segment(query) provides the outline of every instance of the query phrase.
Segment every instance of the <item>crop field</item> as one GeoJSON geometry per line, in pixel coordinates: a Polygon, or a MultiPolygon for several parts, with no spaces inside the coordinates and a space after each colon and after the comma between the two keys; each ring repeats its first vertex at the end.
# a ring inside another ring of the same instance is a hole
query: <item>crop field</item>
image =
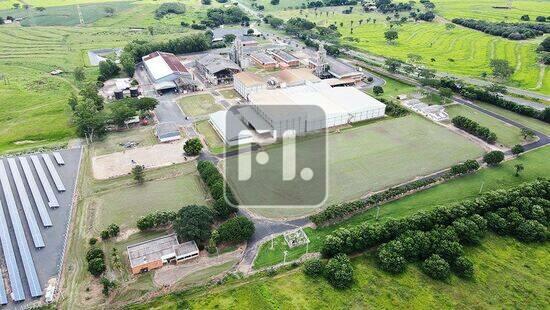
{"type": "Polygon", "coordinates": [[[209,94],[203,94],[197,95],[187,96],[180,99],[178,103],[182,109],[185,115],[192,116],[198,116],[207,115],[212,113],[223,109],[223,107],[215,103],[215,99],[209,94]]]}
{"type": "Polygon", "coordinates": [[[253,308],[272,309],[274,304],[283,309],[296,309],[343,308],[347,309],[376,308],[490,308],[498,307],[511,308],[544,308],[549,302],[548,294],[550,267],[547,257],[547,246],[543,244],[524,244],[510,238],[487,235],[479,246],[465,249],[465,254],[473,263],[475,270],[475,280],[463,280],[453,275],[448,282],[434,281],[422,273],[416,265],[410,265],[405,273],[397,276],[385,273],[377,267],[373,254],[369,252],[352,260],[355,271],[355,282],[349,290],[336,290],[323,279],[313,279],[304,275],[300,269],[283,272],[275,277],[261,276],[208,288],[208,294],[203,290],[196,290],[160,297],[147,304],[136,304],[130,309],[174,309],[181,300],[187,301],[192,308],[253,308]]]}
{"type": "Polygon", "coordinates": [[[457,27],[451,30],[447,30],[443,22],[435,21],[430,23],[424,22],[408,22],[400,26],[394,26],[400,36],[394,44],[388,44],[384,37],[384,32],[390,28],[385,19],[386,15],[376,13],[365,13],[361,11],[360,6],[356,6],[351,14],[341,14],[342,7],[319,8],[317,15],[313,9],[302,10],[293,10],[281,11],[276,14],[285,19],[299,16],[315,22],[321,26],[327,26],[335,22],[342,37],[341,42],[353,45],[372,54],[397,58],[407,62],[408,54],[415,54],[422,57],[421,64],[443,72],[447,72],[462,76],[480,77],[484,73],[491,74],[489,63],[491,59],[506,59],[515,70],[508,85],[536,91],[546,94],[550,94],[550,72],[543,66],[538,64],[536,50],[541,38],[523,41],[513,41],[485,34],[481,32],[461,27],[457,27]],[[369,18],[376,19],[376,23],[365,21],[369,18]],[[351,33],[351,21],[353,21],[353,33],[351,33]],[[359,25],[359,20],[363,20],[363,24],[359,25]],[[329,11],[328,17],[325,11],[329,11]],[[350,38],[357,41],[349,41],[350,38]]]}
{"type": "Polygon", "coordinates": [[[508,147],[512,147],[516,144],[520,144],[524,141],[519,128],[510,125],[493,118],[466,106],[460,105],[452,105],[445,108],[451,118],[461,115],[479,123],[482,126],[486,127],[497,135],[497,144],[501,144],[508,147]]]}
{"type": "MultiPolygon", "coordinates": [[[[423,210],[429,210],[436,206],[451,203],[465,199],[475,198],[481,192],[507,188],[542,177],[547,177],[550,173],[550,166],[546,163],[550,153],[550,147],[547,146],[524,154],[517,158],[502,164],[497,167],[484,169],[474,174],[454,179],[425,190],[382,205],[379,211],[379,221],[383,222],[391,218],[401,218],[423,210]],[[520,162],[526,169],[519,177],[514,177],[515,171],[514,166],[520,162]]],[[[283,252],[288,251],[287,260],[297,259],[307,252],[305,246],[289,249],[282,236],[274,238],[274,246],[272,250],[270,240],[261,246],[260,251],[254,263],[254,268],[262,268],[283,262],[283,252]]],[[[310,240],[309,252],[315,252],[320,251],[322,242],[327,235],[340,228],[350,227],[366,222],[372,223],[376,222],[377,209],[371,209],[335,225],[316,229],[308,228],[304,229],[310,240]]]]}
{"type": "MultiPolygon", "coordinates": [[[[484,152],[478,146],[459,135],[416,115],[411,115],[401,118],[384,120],[346,130],[340,133],[331,133],[328,138],[329,178],[329,187],[327,204],[355,199],[369,193],[413,179],[418,176],[426,175],[467,159],[480,157],[484,152]]],[[[256,183],[254,188],[239,188],[239,183],[230,179],[229,182],[239,198],[244,204],[248,201],[256,201],[254,195],[261,195],[267,201],[278,201],[269,195],[280,195],[270,189],[270,180],[256,183]]],[[[255,211],[269,217],[296,216],[303,212],[312,212],[312,210],[278,209],[256,209],[255,211]]],[[[284,193],[300,197],[299,188],[296,193],[284,193]]],[[[266,152],[280,152],[277,147],[266,152]]],[[[231,157],[228,161],[237,160],[231,157]]]]}
{"type": "Polygon", "coordinates": [[[495,8],[493,7],[509,7],[509,1],[503,0],[467,0],[463,1],[445,0],[435,0],[431,1],[436,5],[436,13],[448,19],[459,18],[468,18],[481,19],[495,21],[519,22],[521,16],[527,14],[533,20],[540,15],[548,15],[544,12],[548,10],[548,2],[545,0],[513,0],[511,9],[495,8]]]}

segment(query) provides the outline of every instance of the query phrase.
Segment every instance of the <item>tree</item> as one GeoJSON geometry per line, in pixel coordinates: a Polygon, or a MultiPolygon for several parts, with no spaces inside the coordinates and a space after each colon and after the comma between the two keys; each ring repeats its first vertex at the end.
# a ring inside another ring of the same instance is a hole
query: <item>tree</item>
{"type": "Polygon", "coordinates": [[[504,153],[500,151],[491,151],[483,156],[483,158],[484,162],[491,166],[496,165],[502,161],[504,160],[504,153]]]}
{"type": "Polygon", "coordinates": [[[72,93],[68,100],[68,105],[72,108],[70,109],[74,112],[78,103],[78,98],[76,94],[74,93],[72,93]]]}
{"type": "Polygon", "coordinates": [[[319,259],[318,258],[314,258],[314,259],[307,260],[304,264],[303,272],[307,275],[311,277],[317,277],[323,274],[324,272],[324,266],[323,262],[319,259]]]}
{"type": "Polygon", "coordinates": [[[115,11],[114,8],[110,7],[105,7],[104,10],[107,15],[108,16],[110,17],[114,15],[115,11]]]}
{"type": "Polygon", "coordinates": [[[14,9],[19,9],[20,7],[20,3],[13,3],[12,5],[14,9]]]}
{"type": "Polygon", "coordinates": [[[515,169],[515,176],[519,178],[520,172],[524,170],[524,168],[523,164],[519,163],[521,164],[516,164],[514,165],[515,169]]]}
{"type": "Polygon", "coordinates": [[[94,245],[97,243],[98,239],[94,237],[91,237],[89,240],[89,245],[93,246],[94,245]]]}
{"type": "Polygon", "coordinates": [[[93,275],[97,277],[99,277],[106,270],[106,266],[103,258],[97,258],[90,260],[88,263],[88,271],[93,275]]]}
{"type": "Polygon", "coordinates": [[[238,209],[234,207],[227,203],[225,199],[223,197],[221,198],[216,200],[213,205],[213,208],[215,212],[217,218],[220,219],[225,220],[238,211],[238,209]]]}
{"type": "Polygon", "coordinates": [[[134,59],[130,53],[127,53],[123,52],[120,57],[120,63],[124,71],[125,71],[127,75],[131,77],[134,75],[135,71],[135,63],[134,59]]]}
{"type": "Polygon", "coordinates": [[[270,1],[271,5],[278,5],[280,2],[280,0],[272,0],[270,1]]]}
{"type": "Polygon", "coordinates": [[[247,240],[254,234],[255,228],[253,222],[247,218],[243,216],[238,216],[230,219],[221,225],[218,229],[218,233],[219,235],[217,241],[222,242],[234,243],[238,243],[243,242],[247,240]]]}
{"type": "Polygon", "coordinates": [[[106,118],[103,112],[98,110],[94,102],[90,99],[86,99],[78,103],[73,114],[73,122],[75,125],[79,136],[86,137],[93,143],[94,138],[103,136],[106,132],[106,118]]]}
{"type": "Polygon", "coordinates": [[[102,277],[100,281],[103,286],[102,293],[106,296],[108,296],[111,289],[115,287],[116,285],[116,283],[115,282],[110,280],[105,277],[102,277]]]}
{"type": "Polygon", "coordinates": [[[110,117],[111,121],[119,127],[123,127],[127,124],[125,122],[136,115],[136,110],[125,102],[120,101],[113,104],[112,103],[110,117]]]}
{"type": "Polygon", "coordinates": [[[227,34],[222,38],[224,38],[224,42],[228,45],[232,43],[236,38],[237,37],[233,34],[227,34]]]}
{"type": "Polygon", "coordinates": [[[0,16],[0,25],[4,24],[5,23],[4,18],[0,16]]]}
{"type": "Polygon", "coordinates": [[[503,59],[492,59],[490,63],[490,67],[492,68],[493,72],[493,76],[501,79],[505,80],[509,79],[512,74],[514,73],[514,68],[510,66],[508,61],[503,59]]]}
{"type": "Polygon", "coordinates": [[[525,14],[527,15],[522,15],[520,19],[523,21],[529,21],[530,19],[529,15],[525,14]]]}
{"type": "Polygon", "coordinates": [[[511,150],[512,154],[517,156],[518,155],[524,152],[524,147],[522,145],[518,144],[517,144],[513,146],[511,150]]]}
{"type": "Polygon", "coordinates": [[[386,40],[389,44],[393,44],[394,41],[398,39],[398,33],[396,30],[392,29],[389,30],[384,32],[384,36],[386,40]]]}
{"type": "Polygon", "coordinates": [[[445,87],[443,87],[439,89],[439,94],[442,98],[447,99],[449,99],[453,97],[453,93],[452,89],[445,87]]]}
{"type": "Polygon", "coordinates": [[[145,180],[145,167],[142,165],[136,165],[132,168],[131,172],[134,180],[139,184],[143,184],[145,180]]]}
{"type": "Polygon", "coordinates": [[[401,61],[397,59],[390,58],[385,60],[385,64],[388,69],[389,72],[396,73],[399,69],[401,67],[402,63],[401,61]]]}
{"type": "Polygon", "coordinates": [[[186,154],[190,155],[191,156],[195,156],[199,155],[200,151],[202,150],[203,146],[199,138],[193,138],[186,141],[183,148],[186,154]]]}
{"type": "Polygon", "coordinates": [[[547,18],[544,16],[537,16],[536,19],[537,22],[546,22],[547,18]]]}
{"type": "Polygon", "coordinates": [[[253,35],[255,31],[254,30],[254,29],[249,28],[247,31],[247,35],[251,36],[252,35],[253,35]]]}
{"type": "Polygon", "coordinates": [[[445,27],[447,31],[449,31],[457,27],[456,26],[456,25],[452,23],[448,23],[444,25],[446,26],[445,27]]]}
{"type": "Polygon", "coordinates": [[[106,240],[110,238],[110,235],[108,230],[104,230],[100,232],[100,236],[102,240],[106,240]]]}
{"type": "Polygon", "coordinates": [[[380,86],[374,86],[373,89],[373,93],[377,96],[379,96],[384,93],[384,91],[382,87],[380,86]]]}
{"type": "Polygon", "coordinates": [[[96,246],[92,247],[86,252],[86,259],[88,262],[94,259],[100,258],[102,259],[104,258],[104,254],[103,250],[98,247],[94,247],[96,246]]]}
{"type": "Polygon", "coordinates": [[[334,257],[329,260],[324,269],[324,273],[325,277],[332,286],[339,289],[349,288],[353,282],[353,275],[354,271],[350,261],[346,254],[340,253],[334,257]]]}
{"type": "Polygon", "coordinates": [[[520,222],[516,229],[516,235],[518,239],[527,242],[543,242],[547,239],[548,233],[548,229],[542,224],[536,220],[525,220],[520,222]]]}
{"type": "Polygon", "coordinates": [[[450,275],[450,267],[448,263],[442,258],[438,254],[433,254],[427,259],[422,263],[421,268],[423,272],[432,278],[439,280],[443,280],[447,279],[450,275]]]}
{"type": "Polygon", "coordinates": [[[527,128],[522,128],[521,131],[521,135],[523,136],[524,140],[530,140],[534,138],[535,137],[535,133],[531,130],[527,128]]]}
{"type": "Polygon", "coordinates": [[[111,78],[119,74],[120,70],[119,66],[113,61],[109,59],[106,60],[99,63],[99,70],[100,76],[104,78],[106,80],[111,78]]]}
{"type": "Polygon", "coordinates": [[[486,87],[485,89],[490,92],[495,93],[505,94],[507,93],[507,89],[506,87],[502,85],[492,83],[494,84],[490,84],[492,85],[486,87]]]}
{"type": "Polygon", "coordinates": [[[114,224],[110,224],[107,228],[108,233],[109,231],[109,236],[111,237],[115,237],[119,235],[120,229],[118,225],[113,223],[114,224]]]}
{"type": "Polygon", "coordinates": [[[146,97],[138,99],[134,99],[131,104],[136,110],[143,112],[154,110],[158,104],[159,103],[157,99],[146,97]]]}
{"type": "Polygon", "coordinates": [[[82,67],[76,67],[74,70],[73,74],[76,81],[80,82],[84,80],[85,80],[85,75],[84,68],[82,67]]]}
{"type": "Polygon", "coordinates": [[[401,242],[397,241],[391,241],[379,247],[377,255],[379,265],[383,270],[393,274],[398,274],[404,272],[406,268],[406,260],[400,250],[401,246],[401,242]]]}
{"type": "Polygon", "coordinates": [[[81,89],[80,94],[84,99],[88,99],[92,100],[98,111],[99,111],[103,110],[104,106],[104,99],[98,94],[97,87],[95,83],[88,83],[81,89]]]}
{"type": "Polygon", "coordinates": [[[180,209],[177,213],[173,222],[174,230],[180,239],[185,240],[195,240],[198,244],[208,240],[210,237],[211,226],[213,222],[213,215],[211,209],[205,206],[194,205],[190,205],[180,209]]]}
{"type": "Polygon", "coordinates": [[[472,262],[465,257],[462,256],[458,258],[451,264],[451,269],[460,277],[469,279],[473,277],[474,272],[474,268],[472,262]]]}

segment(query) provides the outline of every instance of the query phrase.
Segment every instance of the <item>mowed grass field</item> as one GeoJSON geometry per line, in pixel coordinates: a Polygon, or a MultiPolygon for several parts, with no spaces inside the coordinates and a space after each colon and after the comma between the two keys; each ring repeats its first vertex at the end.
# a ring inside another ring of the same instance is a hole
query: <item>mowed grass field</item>
{"type": "Polygon", "coordinates": [[[199,133],[203,136],[209,149],[212,153],[217,154],[223,152],[225,146],[223,142],[210,123],[206,120],[195,123],[195,127],[199,133]]]}
{"type": "Polygon", "coordinates": [[[207,115],[212,113],[223,109],[223,107],[216,103],[214,97],[209,94],[202,94],[198,95],[187,96],[180,99],[178,103],[185,115],[190,116],[198,116],[207,115]]]}
{"type": "Polygon", "coordinates": [[[160,297],[147,304],[136,304],[129,309],[175,309],[178,302],[187,301],[193,309],[236,308],[271,309],[357,309],[374,308],[378,309],[395,308],[424,309],[469,308],[545,308],[550,301],[548,293],[550,272],[547,244],[524,244],[510,238],[498,237],[490,234],[485,237],[479,246],[465,249],[465,254],[473,263],[475,270],[475,280],[463,280],[453,275],[446,283],[431,279],[420,271],[417,265],[409,264],[407,271],[398,276],[387,274],[379,269],[371,252],[352,259],[355,282],[350,289],[338,290],[329,285],[322,277],[315,279],[305,276],[300,268],[284,272],[273,277],[259,276],[199,290],[194,290],[160,297]]]}
{"type": "Polygon", "coordinates": [[[464,116],[476,122],[482,126],[486,127],[497,135],[497,144],[501,144],[508,147],[512,147],[516,144],[520,144],[525,141],[521,135],[521,130],[515,126],[509,125],[496,119],[464,105],[455,104],[445,107],[450,119],[451,119],[457,116],[464,116]]]}
{"type": "Polygon", "coordinates": [[[536,130],[546,135],[550,135],[550,124],[544,122],[534,118],[524,116],[504,109],[490,104],[480,102],[476,102],[476,104],[485,109],[493,112],[515,121],[534,130],[536,130]]]}
{"type": "MultiPolygon", "coordinates": [[[[382,120],[328,135],[329,180],[327,204],[355,199],[374,191],[380,190],[440,170],[467,159],[480,157],[484,151],[473,143],[459,135],[416,115],[412,114],[402,118],[382,120]]],[[[279,193],[271,189],[271,180],[267,179],[255,183],[253,188],[241,188],[239,183],[234,180],[228,180],[234,191],[242,202],[256,201],[258,194],[266,201],[278,201],[276,195],[293,195],[300,198],[300,187],[291,193],[279,193]]],[[[255,211],[265,216],[273,217],[296,216],[313,212],[313,209],[256,209],[255,211]]],[[[267,150],[271,157],[280,152],[280,147],[267,150]]],[[[228,159],[228,165],[237,160],[235,157],[228,159]]]]}
{"type": "MultiPolygon", "coordinates": [[[[542,177],[548,177],[550,173],[548,162],[550,155],[550,147],[546,147],[528,152],[515,159],[506,162],[496,167],[482,169],[476,173],[451,180],[428,189],[382,205],[379,210],[379,221],[383,222],[391,218],[401,218],[423,210],[429,210],[439,205],[449,204],[461,200],[474,198],[481,193],[493,190],[507,188],[542,177]],[[525,166],[525,170],[519,177],[515,177],[515,166],[518,162],[525,166]]],[[[307,252],[305,246],[297,247],[290,249],[286,244],[282,236],[274,238],[273,246],[271,250],[271,240],[261,246],[260,251],[254,263],[254,268],[262,268],[283,262],[284,251],[288,251],[287,261],[297,259],[307,252]]],[[[377,208],[373,208],[335,225],[316,229],[308,228],[304,229],[310,240],[309,252],[316,252],[320,251],[324,237],[338,229],[358,225],[365,222],[376,223],[377,208]]]]}
{"type": "MultiPolygon", "coordinates": [[[[376,13],[364,13],[359,6],[355,6],[352,14],[341,14],[342,8],[338,7],[319,8],[316,15],[314,9],[298,10],[280,10],[275,14],[285,19],[292,17],[303,17],[325,27],[335,23],[342,35],[341,42],[355,46],[369,53],[386,57],[392,57],[407,61],[409,53],[422,56],[421,64],[443,72],[447,72],[462,76],[479,77],[484,73],[490,75],[492,71],[489,65],[491,59],[506,59],[515,70],[508,84],[514,86],[540,92],[546,94],[550,94],[550,72],[542,65],[538,64],[536,49],[542,38],[523,41],[513,41],[485,34],[481,32],[461,27],[457,27],[451,30],[446,30],[444,22],[437,20],[433,22],[408,22],[402,25],[393,27],[400,34],[395,44],[387,44],[383,33],[389,29],[389,25],[385,19],[387,15],[376,13]],[[376,19],[376,23],[365,21],[369,18],[376,19]],[[359,41],[350,41],[346,38],[352,38],[359,41]],[[353,34],[351,30],[351,21],[353,21],[353,34]],[[363,24],[359,25],[359,20],[363,20],[363,24]],[[328,17],[325,11],[329,11],[328,17]]],[[[462,11],[457,11],[456,15],[460,15],[462,11]]],[[[466,3],[475,3],[470,0],[466,3]]]]}

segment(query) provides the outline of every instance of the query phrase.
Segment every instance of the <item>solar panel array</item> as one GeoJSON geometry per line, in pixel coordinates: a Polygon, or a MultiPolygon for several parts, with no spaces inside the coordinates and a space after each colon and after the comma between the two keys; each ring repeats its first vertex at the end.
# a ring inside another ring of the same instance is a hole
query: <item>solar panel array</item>
{"type": "MultiPolygon", "coordinates": [[[[38,156],[32,155],[31,157],[39,182],[35,178],[32,170],[26,157],[19,157],[18,162],[14,157],[6,160],[0,160],[0,182],[1,188],[0,195],[4,197],[6,205],[4,206],[0,199],[0,241],[9,280],[9,285],[11,300],[16,301],[23,301],[26,297],[15,249],[19,250],[19,256],[31,297],[38,297],[43,295],[42,290],[27,238],[33,241],[34,246],[38,249],[46,246],[32,206],[36,208],[44,227],[49,227],[53,225],[43,198],[41,188],[45,193],[50,207],[60,207],[42,163],[38,156]],[[25,218],[25,223],[20,218],[18,205],[22,208],[25,218]],[[8,224],[4,209],[6,206],[11,224],[11,228],[8,224]],[[30,236],[26,235],[24,225],[26,222],[30,236]],[[16,248],[12,242],[12,235],[15,235],[16,248]],[[7,162],[9,169],[9,175],[5,163],[7,162]]],[[[56,188],[59,192],[66,191],[63,183],[53,163],[48,154],[42,154],[43,161],[56,188]]],[[[8,303],[8,296],[4,281],[0,278],[0,304],[4,305],[8,303]]],[[[58,165],[65,165],[61,154],[57,153],[54,157],[58,165]]]]}

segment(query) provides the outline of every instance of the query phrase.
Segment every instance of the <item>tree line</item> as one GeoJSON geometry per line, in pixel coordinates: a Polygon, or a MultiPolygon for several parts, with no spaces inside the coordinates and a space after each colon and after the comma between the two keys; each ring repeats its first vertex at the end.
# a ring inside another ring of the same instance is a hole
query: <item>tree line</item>
{"type": "Polygon", "coordinates": [[[522,40],[537,37],[550,32],[550,25],[544,24],[520,23],[490,22],[481,20],[471,19],[456,18],[452,20],[452,22],[459,25],[486,33],[495,36],[501,36],[501,37],[513,40],[522,40]]]}
{"type": "Polygon", "coordinates": [[[460,276],[470,277],[473,273],[473,267],[463,255],[463,244],[478,244],[488,229],[500,235],[511,235],[522,241],[529,242],[543,242],[547,240],[550,217],[550,179],[540,179],[529,183],[525,183],[510,189],[492,191],[477,198],[439,207],[429,211],[422,211],[408,217],[396,220],[391,219],[382,224],[362,224],[348,229],[343,228],[325,238],[321,251],[324,257],[333,257],[341,253],[357,253],[377,246],[377,258],[381,269],[393,273],[403,273],[408,262],[423,261],[422,270],[428,275],[437,279],[446,279],[453,270],[460,276]]]}
{"type": "Polygon", "coordinates": [[[486,127],[480,125],[476,122],[466,117],[460,115],[455,117],[451,121],[454,126],[463,130],[491,144],[495,143],[497,139],[497,135],[486,127]]]}

